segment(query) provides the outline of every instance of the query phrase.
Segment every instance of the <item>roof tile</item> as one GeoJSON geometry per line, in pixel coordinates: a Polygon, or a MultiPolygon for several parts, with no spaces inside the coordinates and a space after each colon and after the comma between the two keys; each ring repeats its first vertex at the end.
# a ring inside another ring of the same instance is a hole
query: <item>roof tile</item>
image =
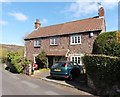
{"type": "Polygon", "coordinates": [[[59,35],[70,34],[81,32],[91,31],[98,30],[102,30],[102,27],[104,19],[102,18],[96,17],[92,17],[94,18],[89,18],[81,20],[74,21],[70,22],[68,22],[61,24],[54,25],[45,27],[41,27],[37,30],[35,30],[24,39],[27,39],[42,37],[46,37],[59,35]]]}

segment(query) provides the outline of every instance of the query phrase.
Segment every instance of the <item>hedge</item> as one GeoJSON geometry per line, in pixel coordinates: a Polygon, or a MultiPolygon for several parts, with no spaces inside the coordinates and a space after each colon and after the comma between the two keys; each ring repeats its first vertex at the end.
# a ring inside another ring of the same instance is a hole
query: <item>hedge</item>
{"type": "Polygon", "coordinates": [[[93,54],[103,54],[112,56],[116,56],[120,57],[120,32],[116,31],[112,31],[114,32],[105,32],[99,35],[96,39],[93,46],[93,54]]]}
{"type": "Polygon", "coordinates": [[[93,82],[97,90],[103,91],[102,92],[102,93],[106,91],[104,90],[113,89],[111,88],[115,85],[120,86],[120,57],[112,57],[104,55],[84,55],[86,56],[82,57],[83,62],[85,66],[87,75],[89,75],[89,76],[93,82]]]}
{"type": "Polygon", "coordinates": [[[19,56],[21,55],[17,53],[19,52],[9,52],[7,55],[7,61],[10,62],[11,66],[10,64],[11,68],[10,66],[11,72],[22,73],[23,73],[23,69],[24,70],[26,65],[30,64],[30,61],[26,58],[22,56],[19,56]]]}

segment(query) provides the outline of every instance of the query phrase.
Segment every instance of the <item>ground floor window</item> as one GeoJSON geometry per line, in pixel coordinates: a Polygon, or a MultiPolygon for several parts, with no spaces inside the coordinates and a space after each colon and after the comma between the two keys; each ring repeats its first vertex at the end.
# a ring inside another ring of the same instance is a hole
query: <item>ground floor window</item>
{"type": "Polygon", "coordinates": [[[76,62],[80,65],[82,64],[81,57],[82,56],[71,56],[71,61],[76,62]]]}

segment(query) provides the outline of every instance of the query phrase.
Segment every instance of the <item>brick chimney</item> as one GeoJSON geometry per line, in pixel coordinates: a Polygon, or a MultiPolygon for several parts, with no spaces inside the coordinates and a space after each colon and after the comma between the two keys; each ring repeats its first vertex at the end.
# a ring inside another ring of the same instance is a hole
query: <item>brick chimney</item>
{"type": "Polygon", "coordinates": [[[102,6],[98,9],[98,13],[99,17],[104,17],[104,8],[102,6]]]}
{"type": "Polygon", "coordinates": [[[41,26],[39,19],[36,19],[35,26],[36,31],[38,28],[40,28],[40,24],[41,26]]]}

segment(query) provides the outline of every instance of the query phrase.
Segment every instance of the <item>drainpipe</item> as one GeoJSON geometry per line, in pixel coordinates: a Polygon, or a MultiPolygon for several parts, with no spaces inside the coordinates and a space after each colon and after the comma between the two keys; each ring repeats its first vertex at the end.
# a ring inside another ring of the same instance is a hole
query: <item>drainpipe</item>
{"type": "Polygon", "coordinates": [[[65,57],[69,57],[68,53],[70,52],[69,48],[65,56],[65,57]]]}

